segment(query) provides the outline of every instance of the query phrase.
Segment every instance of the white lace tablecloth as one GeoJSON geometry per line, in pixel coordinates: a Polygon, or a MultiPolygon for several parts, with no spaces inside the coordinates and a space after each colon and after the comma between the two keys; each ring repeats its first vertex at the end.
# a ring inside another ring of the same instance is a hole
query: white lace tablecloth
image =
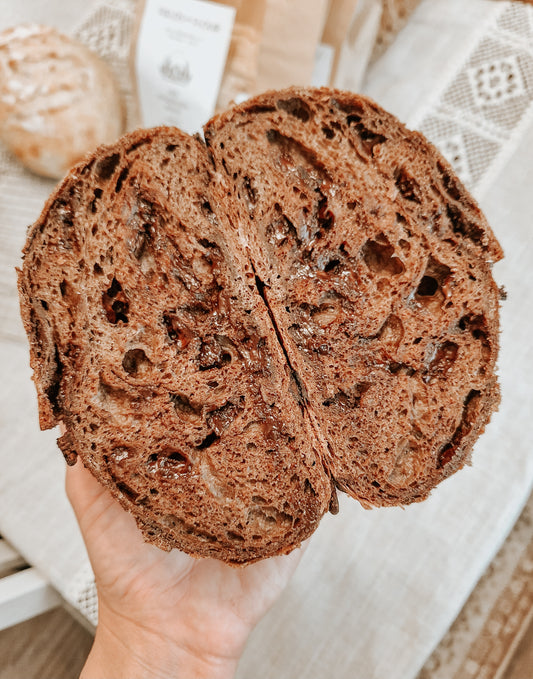
{"type": "MultiPolygon", "coordinates": [[[[364,511],[353,500],[342,499],[339,516],[326,515],[286,593],[254,631],[240,665],[237,676],[266,678],[413,679],[449,626],[519,515],[533,485],[533,437],[531,432],[533,359],[530,339],[533,334],[533,234],[531,198],[533,180],[533,6],[487,0],[424,0],[396,41],[369,72],[365,91],[408,123],[421,128],[443,151],[479,200],[505,250],[506,258],[494,268],[497,279],[509,292],[502,309],[502,332],[499,368],[503,399],[501,407],[474,450],[473,464],[441,485],[425,503],[403,509],[364,511]]],[[[26,174],[5,152],[0,152],[0,358],[3,378],[0,390],[0,530],[89,620],[96,621],[94,586],[86,554],[63,488],[64,462],[55,445],[56,432],[39,432],[25,338],[19,321],[13,267],[17,264],[26,226],[36,218],[52,184],[26,174]]],[[[34,18],[73,32],[111,62],[131,107],[126,63],[132,24],[132,6],[128,0],[50,2],[5,0],[0,26],[34,18]]]]}

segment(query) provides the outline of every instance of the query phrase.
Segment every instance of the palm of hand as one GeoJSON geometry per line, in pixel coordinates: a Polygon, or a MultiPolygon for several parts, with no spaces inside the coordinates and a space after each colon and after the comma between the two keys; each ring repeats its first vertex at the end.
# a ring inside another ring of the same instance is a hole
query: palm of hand
{"type": "Polygon", "coordinates": [[[134,520],[91,475],[79,462],[67,471],[67,492],[78,519],[95,574],[99,596],[99,606],[151,633],[165,636],[170,640],[180,638],[193,653],[226,656],[239,655],[251,629],[276,600],[287,583],[302,555],[301,548],[288,555],[267,559],[243,568],[234,568],[214,559],[198,560],[176,550],[168,553],[144,542],[134,520]]]}

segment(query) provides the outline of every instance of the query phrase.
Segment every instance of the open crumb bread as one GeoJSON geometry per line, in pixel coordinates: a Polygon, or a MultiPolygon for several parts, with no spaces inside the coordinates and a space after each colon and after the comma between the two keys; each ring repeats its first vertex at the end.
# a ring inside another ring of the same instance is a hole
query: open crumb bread
{"type": "Polygon", "coordinates": [[[99,150],[71,171],[49,199],[39,220],[30,229],[19,276],[22,316],[28,334],[42,429],[63,422],[67,432],[57,442],[71,465],[78,457],[135,517],[148,542],[238,564],[290,551],[312,533],[328,508],[335,512],[337,488],[369,507],[405,504],[424,499],[436,484],[464,465],[500,398],[494,370],[497,355],[499,293],[490,268],[503,254],[481,211],[435,148],[367,98],[329,89],[293,89],[263,94],[212,119],[205,127],[205,141],[172,128],[138,130],[99,150]]]}

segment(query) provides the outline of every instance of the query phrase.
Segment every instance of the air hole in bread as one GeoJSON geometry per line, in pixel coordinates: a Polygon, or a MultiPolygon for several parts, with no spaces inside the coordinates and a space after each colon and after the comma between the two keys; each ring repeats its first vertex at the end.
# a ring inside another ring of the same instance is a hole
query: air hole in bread
{"type": "Polygon", "coordinates": [[[241,535],[233,531],[228,531],[226,534],[229,539],[233,541],[244,542],[244,537],[241,535]]]}
{"type": "Polygon", "coordinates": [[[176,475],[184,475],[189,474],[192,468],[192,464],[188,457],[181,451],[174,448],[163,448],[160,453],[154,453],[150,455],[147,461],[147,465],[148,471],[152,474],[159,474],[164,477],[176,478],[176,475]]]}
{"type": "Polygon", "coordinates": [[[254,507],[248,511],[247,522],[249,524],[256,525],[257,527],[266,531],[270,531],[274,526],[293,525],[293,517],[286,512],[280,511],[275,507],[270,505],[266,505],[261,507],[254,507]]]}
{"type": "Polygon", "coordinates": [[[309,494],[315,497],[316,497],[317,494],[311,483],[309,479],[306,478],[304,483],[304,487],[303,488],[305,493],[309,494]]]}
{"type": "Polygon", "coordinates": [[[278,100],[276,103],[278,108],[303,122],[308,122],[311,116],[311,110],[305,101],[297,97],[293,97],[285,100],[278,100]]]}
{"type": "Polygon", "coordinates": [[[332,259],[328,261],[324,267],[324,271],[327,272],[338,271],[338,270],[340,266],[340,260],[338,259],[332,259]]]}
{"type": "Polygon", "coordinates": [[[144,350],[140,348],[136,348],[127,351],[123,357],[122,364],[123,369],[129,374],[136,377],[145,375],[153,366],[153,364],[147,356],[144,350]]]}
{"type": "Polygon", "coordinates": [[[97,208],[97,204],[98,200],[100,200],[103,194],[103,190],[99,188],[94,188],[93,193],[94,197],[91,203],[90,209],[93,214],[96,212],[97,208]]]}
{"type": "Polygon", "coordinates": [[[122,187],[124,181],[125,181],[129,174],[129,167],[125,166],[121,171],[117,180],[115,187],[115,193],[119,193],[122,187]]]}
{"type": "Polygon", "coordinates": [[[54,415],[58,416],[60,411],[59,396],[61,383],[61,379],[63,372],[63,364],[60,359],[59,352],[57,345],[54,345],[54,352],[53,361],[50,362],[50,366],[53,370],[51,380],[45,391],[54,415]]]}
{"type": "MultiPolygon", "coordinates": [[[[347,114],[357,115],[361,119],[365,112],[363,105],[354,101],[349,102],[336,99],[335,98],[330,99],[330,104],[343,112],[347,114]]],[[[330,113],[334,113],[333,109],[330,109],[330,113]]]]}
{"type": "Polygon", "coordinates": [[[441,448],[437,457],[437,468],[440,469],[450,463],[457,453],[464,438],[472,431],[473,423],[478,418],[481,405],[481,392],[477,390],[471,390],[465,399],[463,409],[461,420],[450,441],[441,448]]]}
{"type": "Polygon", "coordinates": [[[128,323],[129,301],[122,288],[121,284],[113,277],[111,285],[102,295],[102,302],[108,321],[113,324],[121,322],[128,323]]]}
{"type": "Polygon", "coordinates": [[[410,250],[411,247],[409,242],[408,241],[404,239],[400,239],[398,243],[399,247],[407,254],[410,250]]]}
{"type": "Polygon", "coordinates": [[[410,377],[414,375],[416,371],[413,367],[407,364],[399,362],[393,362],[388,365],[388,370],[393,374],[397,374],[401,373],[410,377]]]}
{"type": "Polygon", "coordinates": [[[59,285],[61,295],[67,305],[71,311],[76,307],[79,301],[80,295],[71,283],[63,278],[59,285]]]}
{"type": "Polygon", "coordinates": [[[443,185],[446,192],[453,200],[461,200],[462,194],[457,181],[449,172],[440,161],[437,164],[437,168],[441,176],[443,185]]]}
{"type": "Polygon", "coordinates": [[[166,147],[166,151],[170,153],[174,152],[176,150],[177,146],[176,144],[168,144],[166,147]]]}
{"type": "Polygon", "coordinates": [[[357,114],[352,114],[346,117],[346,124],[350,127],[359,123],[361,122],[362,116],[357,114]]]}
{"type": "Polygon", "coordinates": [[[327,170],[314,150],[306,146],[297,140],[281,133],[275,129],[268,129],[265,134],[268,142],[273,146],[277,146],[280,157],[280,161],[288,171],[292,166],[304,182],[309,186],[315,188],[317,183],[317,174],[324,179],[330,179],[327,170]]]}
{"type": "Polygon", "coordinates": [[[334,214],[328,207],[328,201],[327,196],[322,193],[319,188],[315,190],[321,195],[321,197],[318,203],[317,212],[317,222],[319,233],[315,235],[318,237],[321,231],[329,231],[334,226],[335,220],[334,214]]]}
{"type": "Polygon", "coordinates": [[[138,261],[142,261],[148,254],[148,247],[151,243],[153,239],[152,228],[152,224],[149,222],[145,222],[140,227],[135,234],[134,238],[129,241],[129,245],[132,253],[138,261]]]}
{"type": "Polygon", "coordinates": [[[242,188],[244,195],[244,199],[246,203],[247,207],[249,213],[253,213],[253,209],[257,201],[257,191],[252,184],[250,177],[245,176],[242,181],[242,188]]]}
{"type": "Polygon", "coordinates": [[[398,168],[395,172],[394,177],[395,183],[401,195],[407,200],[420,204],[422,199],[420,197],[421,193],[420,187],[416,180],[411,176],[405,168],[398,168]]]}
{"type": "Polygon", "coordinates": [[[108,382],[105,377],[100,376],[98,386],[98,397],[102,404],[104,404],[109,411],[115,408],[115,406],[120,409],[124,408],[124,403],[138,402],[138,397],[134,397],[124,389],[113,385],[108,382]]]}
{"type": "Polygon", "coordinates": [[[482,245],[484,232],[481,228],[467,219],[458,206],[449,203],[446,207],[447,215],[452,227],[453,232],[461,235],[471,240],[478,245],[482,245]]]}
{"type": "Polygon", "coordinates": [[[118,490],[128,499],[132,502],[136,503],[139,497],[139,493],[130,487],[129,485],[122,481],[117,481],[116,485],[118,490]]]}
{"type": "Polygon", "coordinates": [[[139,141],[133,144],[126,149],[126,154],[129,154],[136,150],[142,146],[147,144],[151,142],[151,136],[150,138],[146,138],[139,141]]]}
{"type": "Polygon", "coordinates": [[[207,449],[212,445],[219,440],[220,437],[213,430],[195,447],[199,450],[207,449]]]}
{"type": "Polygon", "coordinates": [[[362,249],[362,256],[365,263],[372,272],[388,275],[399,275],[405,271],[405,267],[400,258],[395,255],[394,249],[385,236],[381,234],[374,240],[370,240],[366,242],[362,249]]]}
{"type": "Polygon", "coordinates": [[[335,132],[331,127],[323,126],[322,131],[325,137],[329,140],[333,139],[334,135],[335,137],[335,132]]]}
{"type": "Polygon", "coordinates": [[[394,314],[390,314],[387,318],[375,337],[395,350],[398,348],[404,336],[404,328],[401,319],[394,314]]]}
{"type": "Polygon", "coordinates": [[[433,276],[424,275],[416,291],[416,295],[420,297],[433,297],[437,292],[439,288],[439,282],[433,276]]]}
{"type": "Polygon", "coordinates": [[[202,413],[202,405],[194,404],[184,395],[180,394],[174,394],[170,393],[169,397],[175,409],[178,416],[187,420],[193,420],[199,418],[202,413]]]}
{"type": "Polygon", "coordinates": [[[217,243],[212,242],[207,239],[203,238],[202,238],[198,240],[198,242],[202,247],[208,249],[217,248],[219,247],[215,244],[217,243]]]}
{"type": "Polygon", "coordinates": [[[190,463],[187,457],[178,451],[173,451],[169,453],[165,450],[165,455],[168,460],[176,463],[182,465],[189,465],[190,463]]]}
{"type": "Polygon", "coordinates": [[[95,263],[93,267],[93,271],[95,275],[101,275],[104,273],[102,267],[97,263],[95,263]]]}
{"type": "Polygon", "coordinates": [[[415,295],[418,302],[430,301],[438,295],[438,301],[444,301],[446,297],[445,291],[450,285],[452,271],[448,266],[440,262],[431,256],[428,260],[424,274],[417,288],[415,295]]]}
{"type": "Polygon", "coordinates": [[[120,161],[120,154],[116,153],[103,158],[96,163],[94,171],[98,177],[102,180],[106,181],[112,176],[116,169],[120,161]]]}
{"type": "Polygon", "coordinates": [[[349,115],[346,120],[348,126],[353,128],[361,140],[361,145],[363,149],[367,154],[372,155],[375,146],[382,144],[388,139],[385,136],[369,129],[361,121],[360,117],[355,115],[349,115]]]}

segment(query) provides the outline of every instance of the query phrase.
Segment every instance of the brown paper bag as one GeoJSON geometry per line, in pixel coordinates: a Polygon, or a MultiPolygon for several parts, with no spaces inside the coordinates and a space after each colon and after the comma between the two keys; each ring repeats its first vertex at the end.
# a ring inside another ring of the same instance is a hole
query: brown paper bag
{"type": "Polygon", "coordinates": [[[239,101],[257,92],[257,85],[259,65],[259,56],[266,5],[266,0],[218,0],[224,4],[229,4],[236,8],[237,12],[224,75],[217,102],[217,111],[225,109],[232,101],[239,101]]]}
{"type": "Polygon", "coordinates": [[[259,73],[256,86],[260,91],[273,88],[279,88],[294,85],[309,85],[313,72],[316,48],[322,35],[330,0],[267,0],[264,22],[263,37],[259,57],[259,73]]]}

